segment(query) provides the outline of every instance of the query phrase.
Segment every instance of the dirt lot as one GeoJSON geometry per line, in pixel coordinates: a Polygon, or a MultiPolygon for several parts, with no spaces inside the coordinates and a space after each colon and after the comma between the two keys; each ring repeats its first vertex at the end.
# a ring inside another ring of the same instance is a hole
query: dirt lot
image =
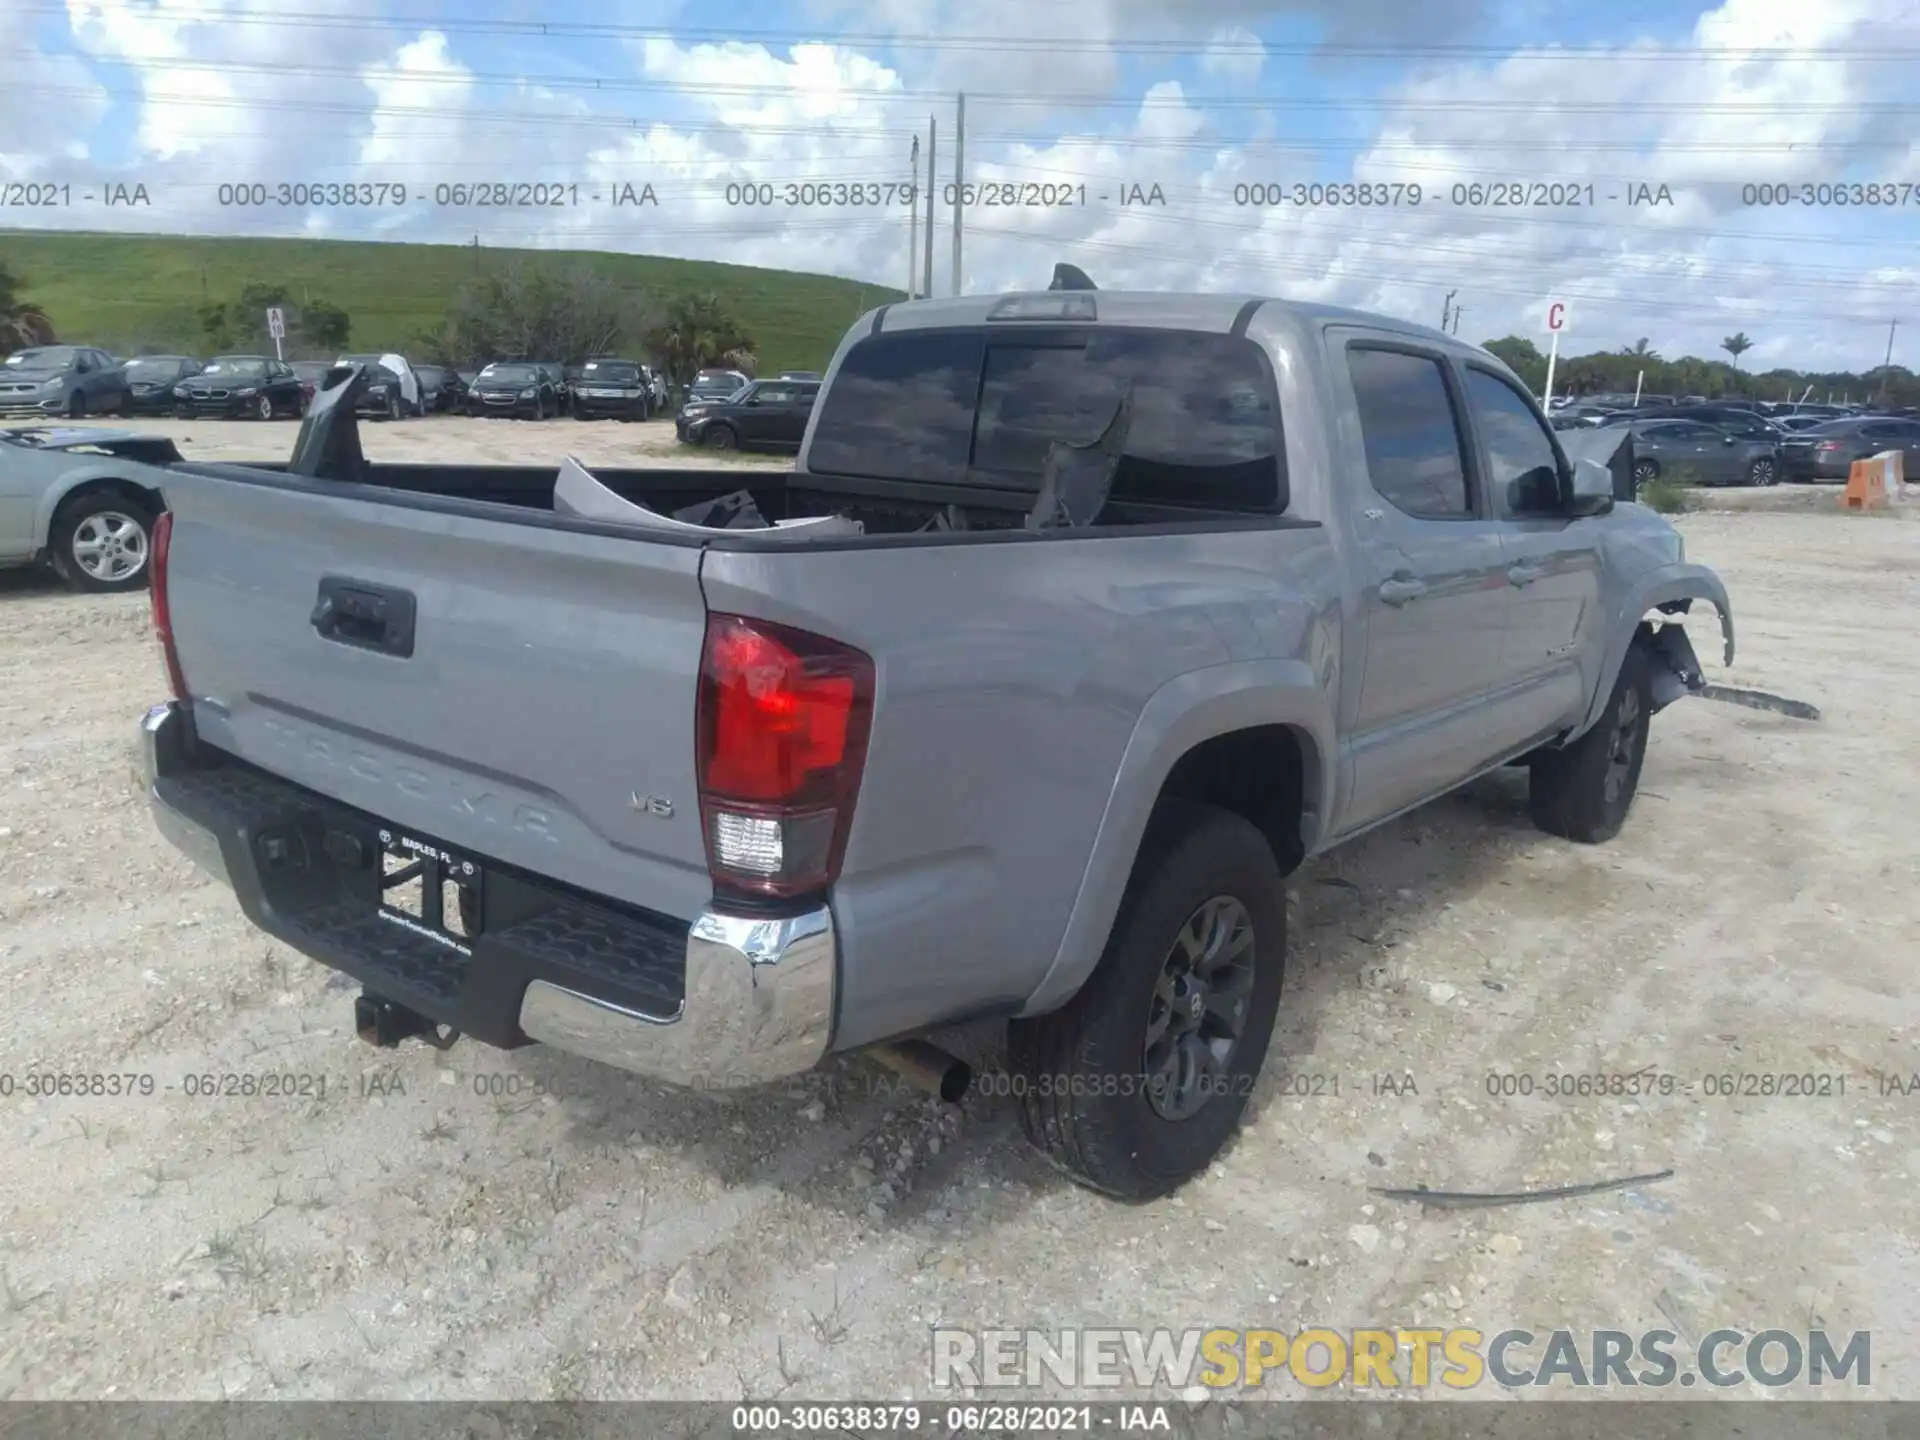
{"type": "MultiPolygon", "coordinates": [[[[590,467],[655,463],[688,466],[722,465],[783,466],[789,462],[776,456],[716,452],[678,443],[669,419],[638,423],[557,419],[539,422],[499,418],[479,419],[440,415],[394,422],[363,420],[359,428],[367,458],[379,462],[437,461],[511,464],[556,463],[570,453],[590,467]]],[[[168,436],[192,459],[226,461],[285,461],[291,452],[300,422],[292,420],[264,422],[136,417],[132,419],[80,423],[168,436]]]]}
{"type": "MultiPolygon", "coordinates": [[[[1519,776],[1499,776],[1312,864],[1292,882],[1293,959],[1275,1057],[1246,1131],[1215,1170],[1166,1204],[1123,1208],[1074,1189],[1024,1148],[1006,1099],[979,1092],[957,1112],[879,1087],[867,1063],[848,1059],[795,1086],[723,1099],[671,1091],[550,1052],[368,1050],[351,1035],[351,988],[248,928],[232,901],[159,841],[128,780],[131,725],[164,685],[140,597],[74,598],[37,579],[0,576],[0,984],[0,1077],[47,1069],[154,1076],[149,1097],[0,1098],[0,1396],[221,1398],[927,1397],[930,1326],[1509,1326],[1874,1331],[1873,1394],[1920,1399],[1919,1107],[1874,1078],[1919,1071],[1912,964],[1920,949],[1920,730],[1919,527],[1832,513],[1691,514],[1682,521],[1692,555],[1722,569],[1740,620],[1739,664],[1711,678],[1815,703],[1819,723],[1691,699],[1659,718],[1637,808],[1617,843],[1585,850],[1530,830],[1519,776]],[[1667,1169],[1672,1179],[1571,1202],[1442,1213],[1369,1195],[1372,1185],[1504,1190],[1667,1169]],[[1486,1077],[1649,1068],[1695,1088],[1649,1099],[1496,1097],[1486,1077]],[[193,1098],[188,1076],[324,1075],[324,1099],[193,1098]],[[1710,1098],[1703,1076],[1842,1075],[1844,1096],[1710,1098]]],[[[440,421],[367,428],[377,458],[466,443],[489,458],[652,454],[660,427],[440,421]]],[[[291,427],[172,425],[195,453],[284,455],[291,427]]],[[[1701,617],[1699,650],[1718,659],[1711,618],[1701,617]]]]}

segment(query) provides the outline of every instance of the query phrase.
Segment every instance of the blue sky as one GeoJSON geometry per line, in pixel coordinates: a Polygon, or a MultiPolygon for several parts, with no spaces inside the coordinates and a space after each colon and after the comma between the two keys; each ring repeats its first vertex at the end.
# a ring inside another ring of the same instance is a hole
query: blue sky
{"type": "MultiPolygon", "coordinates": [[[[1757,340],[1750,362],[1863,367],[1879,361],[1886,329],[1920,278],[1920,103],[1920,9],[1903,0],[1836,0],[1817,10],[1780,0],[1569,6],[1537,0],[1187,0],[826,0],[590,8],[490,0],[13,0],[0,15],[0,44],[25,57],[27,81],[0,93],[0,179],[42,185],[145,181],[153,203],[143,210],[7,206],[0,225],[364,236],[690,254],[904,283],[908,255],[905,205],[855,206],[844,192],[821,203],[742,207],[739,186],[853,182],[903,198],[909,138],[938,115],[941,186],[952,179],[952,93],[968,91],[968,179],[1024,202],[1043,186],[1160,186],[1165,204],[1124,210],[1109,202],[980,206],[969,212],[965,287],[997,290],[1043,279],[1056,259],[1074,259],[1107,285],[1222,289],[1326,300],[1434,320],[1452,289],[1474,338],[1536,331],[1549,298],[1570,304],[1576,349],[1648,337],[1665,353],[1710,353],[1734,329],[1757,340]],[[402,206],[221,204],[234,187],[344,182],[409,189],[402,206]],[[476,208],[435,199],[481,179],[569,186],[561,205],[476,208]],[[1863,210],[1799,188],[1850,179],[1906,186],[1903,206],[1863,210]],[[1359,181],[1383,204],[1295,203],[1248,187],[1359,181]],[[1567,204],[1496,204],[1490,186],[1554,186],[1567,204]],[[616,185],[653,183],[658,205],[620,212],[605,203],[616,185]],[[1743,205],[1743,183],[1794,186],[1796,204],[1743,205]],[[1628,187],[1665,184],[1672,204],[1628,207],[1628,187]],[[1874,115],[1871,96],[1909,108],[1874,115]]],[[[935,292],[949,284],[944,194],[935,292]]]]}

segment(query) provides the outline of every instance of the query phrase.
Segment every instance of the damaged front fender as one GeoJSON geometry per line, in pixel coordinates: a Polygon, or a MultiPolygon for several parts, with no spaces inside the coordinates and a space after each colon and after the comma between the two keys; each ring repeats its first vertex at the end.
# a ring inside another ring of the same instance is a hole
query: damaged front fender
{"type": "Polygon", "coordinates": [[[1643,646],[1656,661],[1651,680],[1652,713],[1657,713],[1678,699],[1704,691],[1706,684],[1698,659],[1683,625],[1673,623],[1642,622],[1641,631],[1643,646]]]}
{"type": "Polygon", "coordinates": [[[1679,617],[1689,614],[1694,600],[1707,600],[1718,613],[1723,641],[1723,663],[1731,666],[1735,653],[1734,622],[1725,586],[1713,571],[1701,565],[1674,563],[1642,575],[1614,616],[1607,652],[1581,733],[1597,721],[1614,687],[1629,646],[1637,642],[1651,646],[1657,660],[1654,695],[1656,709],[1703,688],[1704,680],[1698,659],[1679,617]],[[1665,623],[1649,622],[1646,617],[1658,611],[1665,623]]]}

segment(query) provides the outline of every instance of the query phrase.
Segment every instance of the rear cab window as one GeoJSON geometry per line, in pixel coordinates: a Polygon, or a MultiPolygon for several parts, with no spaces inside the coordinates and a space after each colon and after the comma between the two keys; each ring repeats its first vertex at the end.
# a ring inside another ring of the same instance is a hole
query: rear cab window
{"type": "Polygon", "coordinates": [[[1021,325],[907,331],[864,338],[849,350],[822,400],[806,465],[809,472],[1036,493],[1052,443],[1088,444],[1105,430],[1123,393],[1131,387],[1133,413],[1112,494],[1114,501],[1233,513],[1278,514],[1288,501],[1278,397],[1270,362],[1257,344],[1240,336],[1166,329],[1021,325]]]}

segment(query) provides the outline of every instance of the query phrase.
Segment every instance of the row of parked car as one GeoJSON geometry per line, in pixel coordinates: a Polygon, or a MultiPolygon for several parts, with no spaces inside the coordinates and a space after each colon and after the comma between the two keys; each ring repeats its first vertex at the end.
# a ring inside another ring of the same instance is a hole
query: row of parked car
{"type": "Polygon", "coordinates": [[[286,361],[266,355],[152,355],[122,359],[94,346],[48,345],[19,350],[0,362],[0,414],[77,418],[97,414],[207,416],[268,420],[301,416],[332,369],[349,364],[365,364],[374,374],[360,402],[361,413],[394,420],[440,413],[645,420],[662,411],[670,399],[665,377],[649,365],[620,357],[599,357],[580,363],[502,361],[468,372],[447,366],[416,364],[396,353],[348,353],[332,361],[286,361]]]}
{"type": "Polygon", "coordinates": [[[1902,451],[1906,474],[1920,473],[1920,414],[1908,409],[1876,410],[1870,407],[1753,402],[1709,402],[1696,397],[1651,396],[1619,403],[1618,397],[1598,396],[1557,404],[1550,419],[1557,430],[1628,425],[1633,431],[1635,480],[1642,485],[1664,474],[1683,475],[1708,485],[1771,485],[1781,482],[1844,482],[1854,462],[1890,450],[1902,451]]]}

